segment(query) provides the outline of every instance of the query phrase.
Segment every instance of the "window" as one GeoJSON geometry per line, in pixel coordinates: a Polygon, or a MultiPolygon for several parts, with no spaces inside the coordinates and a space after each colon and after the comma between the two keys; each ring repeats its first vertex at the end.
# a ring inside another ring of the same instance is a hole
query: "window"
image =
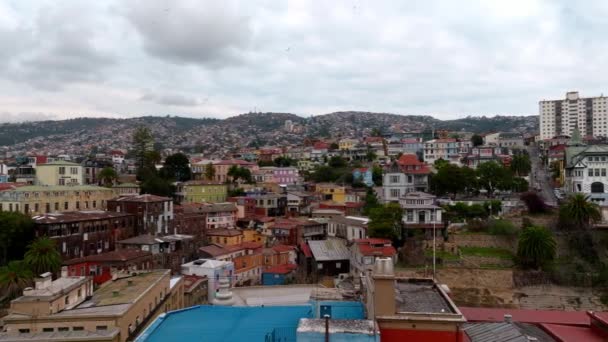
{"type": "Polygon", "coordinates": [[[56,212],[57,211],[59,210],[59,203],[57,202],[56,201],[54,207],[56,212]]]}
{"type": "Polygon", "coordinates": [[[65,171],[65,167],[59,167],[59,173],[60,175],[64,175],[66,170],[65,171]]]}
{"type": "Polygon", "coordinates": [[[45,332],[54,332],[54,328],[51,327],[51,328],[46,327],[48,328],[43,328],[42,331],[45,332]]]}
{"type": "Polygon", "coordinates": [[[391,197],[397,197],[397,199],[400,195],[400,189],[390,189],[390,193],[391,197]]]}
{"type": "Polygon", "coordinates": [[[99,325],[101,326],[96,326],[96,330],[106,330],[109,328],[105,325],[99,325]]]}
{"type": "Polygon", "coordinates": [[[593,177],[593,169],[589,168],[591,169],[588,169],[588,175],[589,177],[593,177]]]}
{"type": "Polygon", "coordinates": [[[323,265],[324,264],[320,263],[318,265],[317,263],[317,267],[319,270],[323,269],[323,265]]]}
{"type": "Polygon", "coordinates": [[[30,331],[30,329],[19,329],[19,333],[29,333],[30,331]]]}
{"type": "Polygon", "coordinates": [[[338,268],[338,270],[341,266],[341,262],[336,262],[336,268],[338,268]]]}
{"type": "Polygon", "coordinates": [[[601,176],[604,177],[606,176],[606,169],[604,168],[602,169],[601,170],[601,176]]]}
{"type": "Polygon", "coordinates": [[[594,169],[595,175],[595,177],[599,177],[600,175],[600,169],[594,169]]]}
{"type": "Polygon", "coordinates": [[[413,210],[407,210],[407,220],[408,222],[412,222],[413,220],[413,210]]]}
{"type": "Polygon", "coordinates": [[[66,296],[64,301],[67,306],[69,303],[69,296],[66,296]]]}
{"type": "Polygon", "coordinates": [[[69,330],[69,328],[67,327],[58,327],[58,329],[56,329],[60,332],[70,331],[69,330]]]}
{"type": "Polygon", "coordinates": [[[78,168],[76,167],[71,167],[71,174],[74,175],[78,174],[78,168]]]}
{"type": "Polygon", "coordinates": [[[75,326],[71,329],[74,331],[83,331],[84,329],[84,327],[80,326],[75,326]]]}

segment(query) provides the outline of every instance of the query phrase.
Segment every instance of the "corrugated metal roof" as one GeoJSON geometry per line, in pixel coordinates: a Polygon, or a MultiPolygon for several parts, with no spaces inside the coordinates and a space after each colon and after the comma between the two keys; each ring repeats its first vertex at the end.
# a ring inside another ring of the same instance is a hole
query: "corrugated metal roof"
{"type": "Polygon", "coordinates": [[[311,240],[307,242],[310,248],[315,260],[318,261],[345,260],[349,259],[349,250],[341,239],[329,239],[325,240],[311,240]]]}
{"type": "Polygon", "coordinates": [[[464,331],[472,342],[529,342],[528,337],[520,331],[518,327],[514,324],[505,322],[499,323],[475,323],[465,324],[464,331]]]}

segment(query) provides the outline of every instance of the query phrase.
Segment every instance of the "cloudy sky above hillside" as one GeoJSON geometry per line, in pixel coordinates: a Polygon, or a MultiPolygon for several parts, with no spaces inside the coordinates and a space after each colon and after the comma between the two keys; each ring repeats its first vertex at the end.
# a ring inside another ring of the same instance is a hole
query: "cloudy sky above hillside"
{"type": "Polygon", "coordinates": [[[597,96],[608,89],[605,66],[607,60],[608,2],[602,0],[585,2],[520,0],[470,1],[377,1],[373,0],[329,1],[210,1],[190,0],[42,1],[11,0],[0,3],[0,121],[13,121],[91,116],[187,115],[197,117],[226,117],[249,111],[291,112],[307,116],[341,110],[355,110],[412,114],[428,114],[444,119],[474,115],[513,114],[536,114],[539,99],[562,98],[567,90],[579,90],[583,96],[597,96]]]}

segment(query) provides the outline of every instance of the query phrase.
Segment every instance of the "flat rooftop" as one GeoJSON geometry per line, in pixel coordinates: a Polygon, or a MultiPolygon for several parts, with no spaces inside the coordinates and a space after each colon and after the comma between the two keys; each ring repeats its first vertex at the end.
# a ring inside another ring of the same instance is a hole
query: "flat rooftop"
{"type": "Polygon", "coordinates": [[[283,285],[279,286],[262,286],[240,287],[231,289],[236,306],[257,306],[262,305],[266,306],[289,305],[308,305],[311,300],[326,300],[333,301],[350,300],[350,298],[344,298],[339,289],[333,288],[327,288],[315,285],[283,285]]]}
{"type": "MultiPolygon", "coordinates": [[[[373,320],[361,320],[341,319],[339,320],[330,320],[329,325],[329,333],[334,334],[338,333],[343,334],[363,334],[370,335],[381,334],[378,327],[373,320]]],[[[301,318],[297,330],[298,333],[314,332],[315,333],[325,333],[325,319],[317,319],[301,318]]]]}
{"type": "Polygon", "coordinates": [[[454,309],[433,281],[429,279],[399,279],[395,281],[396,301],[396,306],[397,312],[435,313],[456,313],[454,309]]]}
{"type": "Polygon", "coordinates": [[[134,276],[119,279],[115,281],[108,282],[108,285],[102,287],[93,293],[92,298],[78,306],[77,309],[84,308],[122,304],[132,304],[140,296],[144,293],[162,277],[170,272],[169,270],[156,270],[151,272],[141,273],[134,276]]]}
{"type": "Polygon", "coordinates": [[[40,297],[51,297],[63,294],[65,291],[69,291],[74,288],[78,287],[87,282],[87,277],[83,276],[79,276],[75,277],[61,277],[57,279],[52,281],[50,285],[42,289],[38,289],[24,290],[22,296],[15,299],[12,301],[19,302],[32,301],[39,300],[40,297]]]}

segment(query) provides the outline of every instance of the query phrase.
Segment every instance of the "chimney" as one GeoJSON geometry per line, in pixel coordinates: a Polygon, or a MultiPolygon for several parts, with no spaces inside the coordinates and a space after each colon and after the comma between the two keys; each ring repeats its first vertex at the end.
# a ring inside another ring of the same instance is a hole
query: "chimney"
{"type": "Polygon", "coordinates": [[[374,301],[374,316],[383,315],[393,315],[396,313],[395,284],[395,279],[393,267],[393,262],[391,258],[376,258],[373,270],[372,277],[374,284],[373,303],[374,301]]]}
{"type": "Polygon", "coordinates": [[[48,272],[41,274],[40,277],[35,279],[35,289],[44,289],[51,285],[52,281],[52,274],[51,272],[48,272]]]}
{"type": "Polygon", "coordinates": [[[504,314],[504,322],[508,323],[512,323],[512,315],[510,314],[504,314]]]}
{"type": "Polygon", "coordinates": [[[65,278],[68,277],[68,267],[66,266],[62,266],[61,269],[61,278],[65,278]]]}

